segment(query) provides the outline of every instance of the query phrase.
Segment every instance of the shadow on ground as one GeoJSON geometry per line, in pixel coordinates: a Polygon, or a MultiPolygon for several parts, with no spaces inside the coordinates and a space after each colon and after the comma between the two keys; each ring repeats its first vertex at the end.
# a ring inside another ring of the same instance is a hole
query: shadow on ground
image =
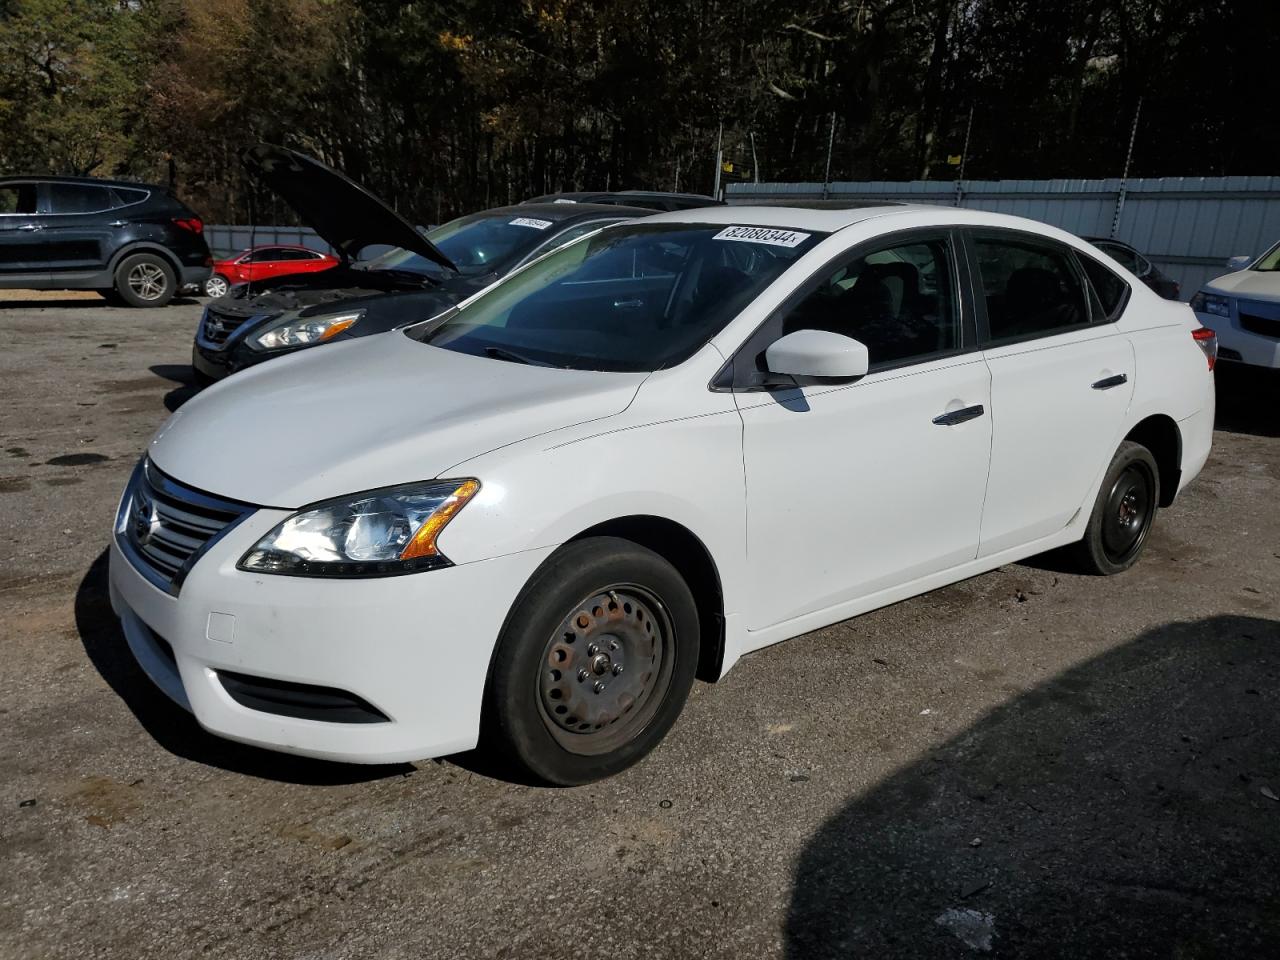
{"type": "Polygon", "coordinates": [[[1231,616],[1167,625],[1027,691],[843,809],[818,831],[800,856],[786,927],[788,957],[970,957],[989,949],[992,956],[1205,958],[1280,956],[1280,723],[1280,623],[1231,616]]]}
{"type": "Polygon", "coordinates": [[[1265,437],[1280,437],[1280,405],[1275,401],[1280,394],[1280,372],[1228,363],[1219,363],[1215,372],[1217,392],[1216,429],[1265,437]]]}
{"type": "Polygon", "coordinates": [[[178,384],[163,397],[164,405],[168,411],[173,412],[198,393],[200,388],[196,383],[194,370],[189,364],[156,364],[148,369],[157,376],[178,384]]]}
{"type": "Polygon", "coordinates": [[[81,642],[92,664],[156,742],[171,753],[190,760],[245,775],[291,783],[329,785],[364,782],[412,772],[414,768],[408,764],[370,766],[336,763],[292,756],[238,744],[211,735],[200,728],[193,717],[162,694],[143,673],[129,651],[119,623],[111,609],[108,591],[108,564],[105,550],[92,564],[80,584],[75,597],[75,619],[81,642]]]}
{"type": "MultiPolygon", "coordinates": [[[[140,308],[110,303],[99,295],[83,295],[77,296],[69,296],[58,298],[0,299],[0,310],[17,309],[64,309],[118,313],[130,310],[148,310],[157,308],[140,308]]],[[[174,298],[165,306],[186,306],[202,302],[189,296],[179,296],[174,298]]]]}

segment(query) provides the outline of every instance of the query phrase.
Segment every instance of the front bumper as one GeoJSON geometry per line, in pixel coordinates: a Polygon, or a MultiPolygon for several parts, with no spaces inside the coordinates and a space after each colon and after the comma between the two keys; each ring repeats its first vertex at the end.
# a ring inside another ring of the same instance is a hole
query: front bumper
{"type": "Polygon", "coordinates": [[[1272,337],[1244,329],[1239,315],[1238,302],[1233,300],[1230,318],[1215,314],[1197,312],[1196,316],[1201,324],[1214,330],[1217,336],[1220,360],[1231,361],[1265,368],[1280,369],[1280,337],[1272,337]]]}
{"type": "Polygon", "coordinates": [[[551,548],[406,576],[344,581],[252,574],[235,569],[238,558],[289,513],[262,509],[242,521],[193,565],[176,597],[157,588],[130,563],[114,540],[110,552],[110,596],[136,660],[161,690],[190,711],[205,730],[228,739],[289,753],[345,762],[388,763],[442,756],[474,747],[478,739],[483,692],[494,644],[516,595],[551,548]],[[221,678],[223,673],[337,689],[362,699],[388,718],[382,722],[329,722],[252,709],[234,699],[221,678]]]}

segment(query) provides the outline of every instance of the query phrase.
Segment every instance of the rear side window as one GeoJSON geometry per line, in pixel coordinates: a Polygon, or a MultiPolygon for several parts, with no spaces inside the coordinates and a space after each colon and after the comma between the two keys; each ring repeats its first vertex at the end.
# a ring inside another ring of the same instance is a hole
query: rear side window
{"type": "Polygon", "coordinates": [[[1074,266],[1070,252],[1064,247],[1031,239],[978,237],[975,241],[979,272],[983,289],[990,338],[994,341],[1010,341],[1051,335],[1087,326],[1090,318],[1087,296],[1080,276],[1074,266]]]}
{"type": "Polygon", "coordinates": [[[1078,258],[1100,307],[1101,317],[1108,321],[1117,319],[1125,304],[1129,291],[1129,285],[1111,270],[1087,255],[1078,254],[1078,258]]]}
{"type": "Polygon", "coordinates": [[[114,204],[110,189],[105,187],[94,185],[53,183],[48,185],[50,201],[50,212],[56,214],[76,214],[100,212],[111,209],[114,204]]]}
{"type": "Polygon", "coordinates": [[[114,206],[124,206],[140,202],[146,199],[148,195],[148,191],[140,189],[121,187],[110,188],[114,198],[114,206]]]}
{"type": "Polygon", "coordinates": [[[0,214],[35,214],[37,205],[36,184],[24,183],[16,184],[0,185],[0,214]]]}

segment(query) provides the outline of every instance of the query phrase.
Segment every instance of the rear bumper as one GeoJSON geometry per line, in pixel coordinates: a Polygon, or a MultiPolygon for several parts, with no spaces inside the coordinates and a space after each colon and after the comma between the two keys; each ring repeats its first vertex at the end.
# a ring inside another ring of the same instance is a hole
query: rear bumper
{"type": "Polygon", "coordinates": [[[1203,407],[1196,414],[1177,422],[1182,444],[1182,453],[1178,491],[1181,492],[1201,472],[1211,452],[1216,406],[1215,396],[1210,377],[1210,387],[1203,407]]]}
{"type": "Polygon", "coordinates": [[[294,754],[357,763],[400,762],[450,754],[474,747],[478,739],[483,692],[492,652],[508,610],[524,583],[551,550],[533,551],[414,575],[343,582],[250,574],[234,569],[239,556],[286,515],[283,511],[263,510],[248,517],[193,566],[176,597],[157,588],[133,566],[113,541],[110,553],[110,596],[132,653],[151,680],[211,733],[236,741],[294,754]],[[357,722],[330,722],[251,705],[236,684],[246,679],[341,693],[372,708],[376,716],[357,722]]]}

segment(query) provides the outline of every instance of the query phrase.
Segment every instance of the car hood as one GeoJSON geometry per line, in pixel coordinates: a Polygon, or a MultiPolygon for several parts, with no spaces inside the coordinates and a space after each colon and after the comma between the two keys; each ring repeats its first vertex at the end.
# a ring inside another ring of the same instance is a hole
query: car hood
{"type": "Polygon", "coordinates": [[[1251,299],[1280,301],[1280,271],[1266,271],[1244,270],[1216,278],[1206,285],[1207,290],[1226,294],[1237,297],[1246,297],[1251,299]]]}
{"type": "Polygon", "coordinates": [[[629,405],[647,374],[591,372],[532,366],[462,354],[413,341],[398,331],[291,355],[241,372],[188,401],[163,425],[149,444],[149,455],[159,469],[183,483],[214,494],[262,506],[293,508],[328,498],[396,484],[439,477],[465,460],[529,437],[618,414],[629,405]]]}
{"type": "Polygon", "coordinates": [[[291,275],[259,283],[235,285],[226,296],[216,301],[218,312],[229,316],[273,318],[289,311],[299,311],[308,316],[367,305],[370,299],[394,295],[407,314],[410,303],[422,303],[421,309],[415,307],[413,319],[427,319],[484,287],[492,278],[486,278],[473,282],[468,278],[452,278],[439,284],[425,285],[402,274],[337,266],[331,269],[315,273],[291,275]]]}
{"type": "Polygon", "coordinates": [[[267,144],[259,144],[242,151],[241,161],[250,174],[280,197],[325,240],[348,259],[354,259],[361,250],[372,245],[388,245],[413,251],[451,270],[456,269],[449,259],[412,225],[366,189],[325,164],[298,152],[267,144]]]}

